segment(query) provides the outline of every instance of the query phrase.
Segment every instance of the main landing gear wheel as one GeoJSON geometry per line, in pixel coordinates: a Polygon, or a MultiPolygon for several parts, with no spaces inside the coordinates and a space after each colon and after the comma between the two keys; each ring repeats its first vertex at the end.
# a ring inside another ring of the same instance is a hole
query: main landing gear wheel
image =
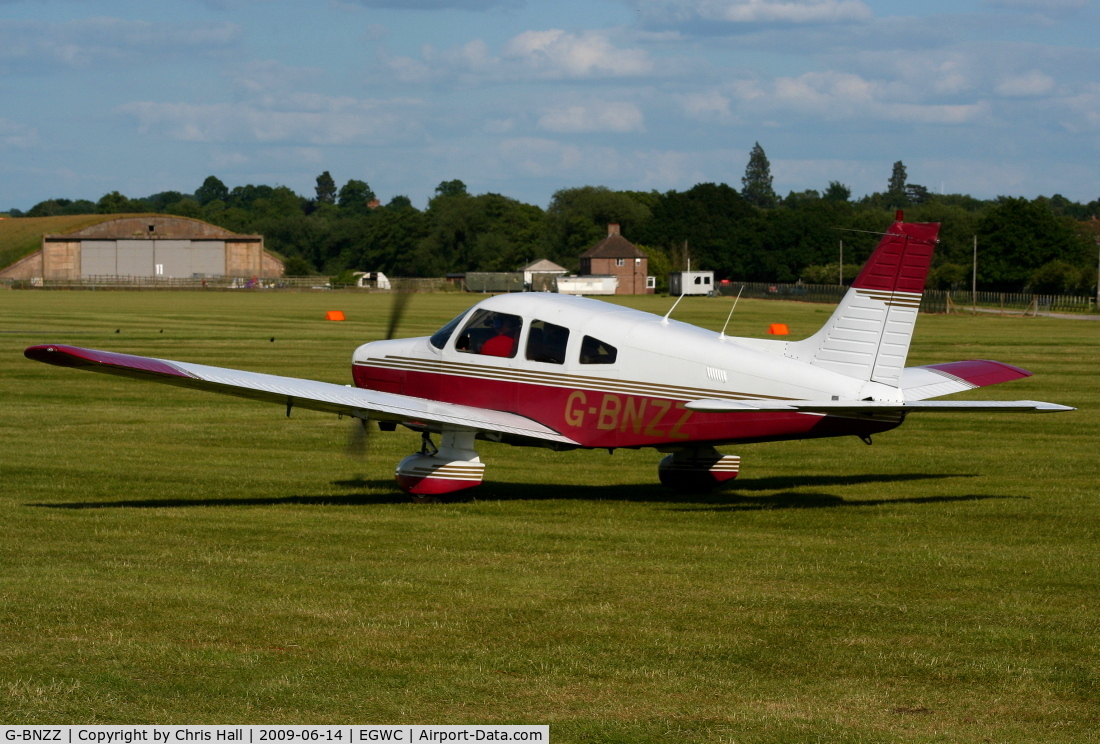
{"type": "Polygon", "coordinates": [[[723,455],[711,446],[681,450],[663,458],[657,468],[661,484],[679,493],[698,494],[709,492],[719,485],[737,477],[739,470],[740,457],[733,455],[723,455]]]}

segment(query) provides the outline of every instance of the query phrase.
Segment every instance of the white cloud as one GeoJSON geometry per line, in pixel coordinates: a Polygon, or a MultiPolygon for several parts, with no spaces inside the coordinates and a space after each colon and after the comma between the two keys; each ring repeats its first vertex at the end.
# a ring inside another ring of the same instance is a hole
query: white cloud
{"type": "Polygon", "coordinates": [[[1077,133],[1100,130],[1100,84],[1090,83],[1080,93],[1062,100],[1061,103],[1073,113],[1073,118],[1067,118],[1063,120],[1062,125],[1068,131],[1077,133]]]}
{"type": "Polygon", "coordinates": [[[589,161],[579,147],[558,142],[554,140],[538,138],[510,138],[499,143],[497,150],[504,165],[510,170],[514,170],[528,176],[542,177],[575,174],[589,161]]]}
{"type": "Polygon", "coordinates": [[[585,105],[570,105],[549,110],[538,119],[538,126],[544,130],[561,133],[606,132],[622,133],[643,131],[645,118],[639,108],[632,103],[624,102],[598,102],[585,105]]]}
{"type": "Polygon", "coordinates": [[[717,121],[723,123],[730,123],[734,117],[731,111],[731,101],[730,97],[716,90],[684,94],[680,99],[685,113],[690,118],[705,121],[717,121]]]}
{"type": "Polygon", "coordinates": [[[358,5],[368,8],[380,8],[387,9],[433,11],[453,9],[471,11],[482,11],[497,7],[511,7],[521,4],[516,0],[346,0],[340,5],[358,5]]]}
{"type": "Polygon", "coordinates": [[[503,53],[505,58],[515,60],[547,76],[554,77],[580,78],[602,76],[632,76],[646,74],[652,70],[653,65],[644,51],[617,48],[606,35],[590,32],[571,34],[558,28],[542,31],[527,31],[511,39],[506,45],[503,53]]]}
{"type": "Polygon", "coordinates": [[[701,151],[686,151],[659,149],[620,150],[612,147],[579,146],[545,138],[516,138],[501,141],[497,147],[497,159],[494,164],[504,178],[518,174],[523,177],[553,180],[569,179],[575,182],[605,185],[614,188],[644,189],[653,188],[664,190],[671,188],[687,189],[699,182],[729,180],[721,174],[742,171],[748,156],[746,151],[717,149],[701,151]]]}
{"type": "Polygon", "coordinates": [[[759,120],[762,116],[796,113],[830,121],[855,120],[927,123],[956,125],[975,121],[988,114],[988,105],[982,101],[966,103],[932,103],[919,96],[902,96],[892,83],[870,80],[855,74],[832,71],[807,73],[793,77],[780,77],[771,81],[743,80],[730,83],[720,89],[681,96],[683,113],[690,118],[702,120],[716,120],[725,123],[749,117],[759,120]]]}
{"type": "Polygon", "coordinates": [[[985,0],[984,4],[990,6],[1035,11],[1071,11],[1086,7],[1090,0],[985,0]]]}
{"type": "Polygon", "coordinates": [[[1032,70],[1020,75],[1008,77],[1001,80],[996,87],[996,92],[1004,96],[1019,97],[1041,96],[1052,92],[1055,87],[1054,79],[1038,70],[1032,70]]]}
{"type": "Polygon", "coordinates": [[[640,0],[636,3],[653,19],[677,22],[703,21],[746,24],[821,24],[869,21],[873,16],[871,9],[861,0],[652,0],[648,2],[640,0]]]}
{"type": "Polygon", "coordinates": [[[27,148],[38,144],[39,139],[36,131],[32,128],[19,123],[0,118],[0,146],[18,148],[27,148]]]}
{"type": "Polygon", "coordinates": [[[135,102],[118,107],[117,111],[137,119],[140,133],[161,135],[175,140],[203,143],[248,142],[255,143],[308,145],[312,146],[391,143],[409,138],[418,128],[410,110],[419,107],[416,101],[368,101],[349,98],[328,98],[314,94],[292,94],[284,98],[268,100],[263,106],[255,103],[231,104],[210,104],[135,102]]]}
{"type": "Polygon", "coordinates": [[[499,57],[495,56],[483,40],[478,39],[454,48],[442,50],[426,45],[422,47],[420,58],[394,57],[386,59],[385,63],[398,80],[407,84],[419,84],[456,79],[468,84],[538,79],[560,80],[613,78],[644,75],[652,71],[654,65],[645,52],[638,49],[626,49],[615,46],[607,35],[595,32],[572,34],[559,29],[525,31],[505,43],[499,57]]]}
{"type": "Polygon", "coordinates": [[[287,91],[296,88],[313,88],[325,72],[317,68],[290,67],[273,60],[257,60],[232,68],[231,73],[234,90],[238,96],[249,98],[266,95],[278,91],[287,91]]]}
{"type": "Polygon", "coordinates": [[[86,68],[107,64],[148,64],[197,56],[222,53],[237,46],[242,36],[240,27],[231,23],[201,23],[171,24],[104,18],[89,18],[58,23],[42,21],[0,21],[0,69],[23,69],[36,72],[52,68],[86,68]]]}

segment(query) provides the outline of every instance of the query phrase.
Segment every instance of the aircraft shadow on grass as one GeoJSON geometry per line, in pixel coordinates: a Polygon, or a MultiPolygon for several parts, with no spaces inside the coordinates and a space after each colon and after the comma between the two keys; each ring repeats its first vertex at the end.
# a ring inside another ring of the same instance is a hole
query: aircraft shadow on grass
{"type": "MultiPolygon", "coordinates": [[[[840,487],[870,483],[893,483],[951,478],[971,478],[973,474],[869,474],[845,476],[786,476],[738,479],[731,488],[707,494],[676,494],[657,484],[596,486],[566,486],[555,484],[524,484],[485,482],[476,493],[449,498],[447,502],[565,500],[658,503],[689,510],[739,511],[773,509],[796,509],[877,506],[891,504],[928,504],[995,499],[1024,498],[1004,495],[935,495],[897,498],[847,499],[836,494],[794,491],[790,489],[810,487],[840,487]]],[[[355,478],[333,481],[332,486],[365,492],[334,495],[240,498],[184,499],[163,498],[102,502],[36,503],[28,506],[59,509],[154,508],[208,507],[215,506],[261,506],[291,504],[335,506],[361,506],[408,503],[408,496],[397,489],[392,480],[355,478]]]]}

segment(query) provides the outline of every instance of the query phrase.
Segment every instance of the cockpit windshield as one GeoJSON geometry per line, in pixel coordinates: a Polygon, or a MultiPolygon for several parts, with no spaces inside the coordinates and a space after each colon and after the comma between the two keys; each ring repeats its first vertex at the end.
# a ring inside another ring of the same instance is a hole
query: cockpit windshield
{"type": "Polygon", "coordinates": [[[430,342],[436,349],[443,349],[449,339],[465,316],[466,310],[446,324],[430,337],[430,342]]]}

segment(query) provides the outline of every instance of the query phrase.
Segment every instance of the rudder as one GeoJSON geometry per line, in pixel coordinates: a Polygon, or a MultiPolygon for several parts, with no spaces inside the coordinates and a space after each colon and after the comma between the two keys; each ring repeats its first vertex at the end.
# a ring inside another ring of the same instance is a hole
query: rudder
{"type": "Polygon", "coordinates": [[[939,223],[905,223],[899,220],[891,225],[829,320],[816,334],[802,341],[789,344],[785,353],[789,356],[855,378],[897,387],[905,363],[924,287],[939,229],[939,223]]]}

